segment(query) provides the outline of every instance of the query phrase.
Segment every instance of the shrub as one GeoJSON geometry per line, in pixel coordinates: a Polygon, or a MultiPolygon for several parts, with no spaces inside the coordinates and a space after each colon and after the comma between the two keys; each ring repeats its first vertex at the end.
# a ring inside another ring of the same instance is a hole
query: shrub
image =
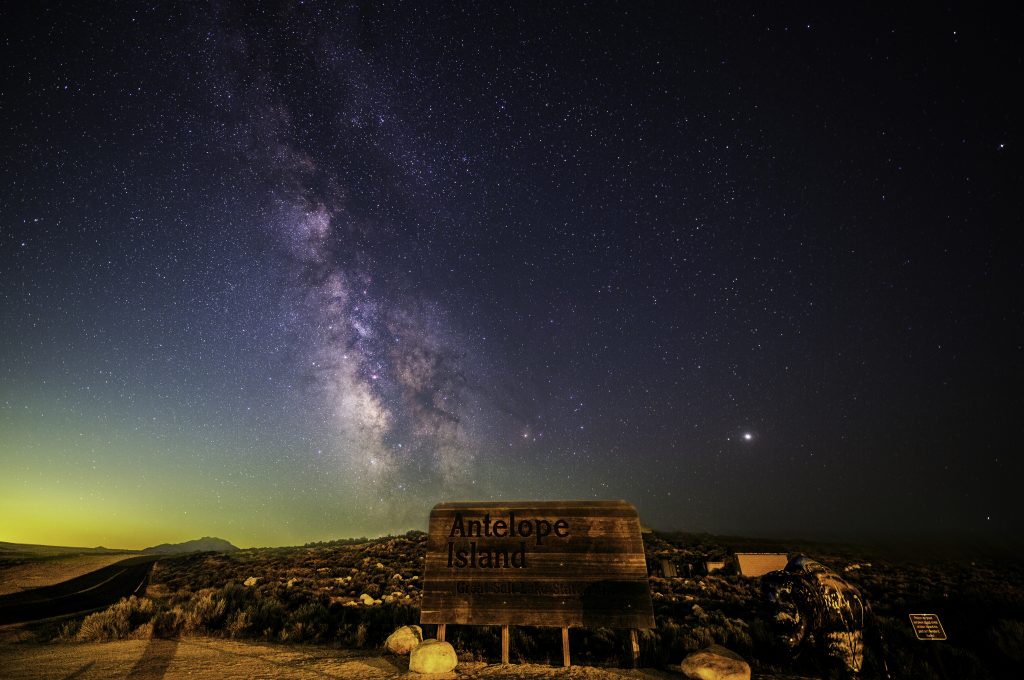
{"type": "Polygon", "coordinates": [[[162,609],[154,616],[153,623],[153,635],[157,637],[168,638],[174,638],[181,634],[185,617],[183,609],[179,606],[175,606],[170,609],[162,609]]]}
{"type": "Polygon", "coordinates": [[[997,651],[1009,660],[1016,663],[1024,662],[1024,622],[1014,620],[1000,619],[993,626],[989,634],[990,639],[997,651]]]}
{"type": "Polygon", "coordinates": [[[183,632],[187,634],[209,632],[219,629],[225,618],[225,604],[224,600],[214,597],[214,591],[207,589],[196,594],[190,602],[185,614],[183,632]]]}
{"type": "MultiPolygon", "coordinates": [[[[137,598],[132,596],[118,602],[107,609],[87,616],[83,621],[75,637],[78,641],[103,641],[127,638],[152,620],[155,610],[152,600],[145,598],[137,598]]],[[[136,633],[140,637],[152,632],[152,627],[146,627],[136,633]]]]}
{"type": "Polygon", "coordinates": [[[243,636],[252,626],[252,622],[247,611],[236,611],[229,619],[226,624],[226,630],[230,637],[235,638],[243,636]]]}
{"type": "Polygon", "coordinates": [[[294,641],[311,640],[321,640],[326,636],[330,628],[331,621],[326,608],[320,602],[307,602],[290,615],[287,631],[287,638],[294,641]]]}
{"type": "Polygon", "coordinates": [[[246,613],[251,623],[250,630],[262,636],[266,639],[270,639],[278,634],[284,625],[286,611],[280,602],[272,596],[264,596],[246,608],[246,613]]]}
{"type": "Polygon", "coordinates": [[[63,623],[60,627],[58,632],[57,639],[64,642],[74,641],[81,626],[82,620],[73,619],[63,623]]]}
{"type": "Polygon", "coordinates": [[[217,597],[225,603],[225,611],[230,614],[245,607],[252,597],[251,589],[241,585],[233,581],[228,581],[220,590],[217,597]]]}

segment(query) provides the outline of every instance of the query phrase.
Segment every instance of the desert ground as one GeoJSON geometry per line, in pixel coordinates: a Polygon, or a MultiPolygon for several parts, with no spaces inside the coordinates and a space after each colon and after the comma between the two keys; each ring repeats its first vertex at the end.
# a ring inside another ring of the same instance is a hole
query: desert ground
{"type": "MultiPolygon", "coordinates": [[[[190,678],[250,679],[254,678],[315,679],[333,678],[377,680],[409,678],[407,658],[376,652],[307,645],[285,645],[206,638],[177,640],[152,639],[58,645],[2,643],[0,649],[4,677],[12,680],[46,678],[80,678],[84,680],[131,678],[151,680],[190,678]]],[[[535,678],[539,679],[572,678],[592,680],[677,678],[681,675],[650,669],[630,669],[571,667],[567,669],[535,664],[511,665],[464,662],[452,673],[429,677],[442,678],[535,678]]]]}

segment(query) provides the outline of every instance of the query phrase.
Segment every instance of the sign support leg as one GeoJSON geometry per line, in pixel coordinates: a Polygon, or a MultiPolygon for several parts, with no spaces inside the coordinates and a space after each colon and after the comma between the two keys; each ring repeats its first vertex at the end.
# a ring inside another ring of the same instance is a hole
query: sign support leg
{"type": "Polygon", "coordinates": [[[436,639],[441,642],[445,641],[446,628],[446,624],[437,624],[437,628],[436,639]]]}
{"type": "Polygon", "coordinates": [[[510,625],[503,625],[501,628],[501,664],[509,664],[510,625]]]}
{"type": "Polygon", "coordinates": [[[639,651],[640,653],[637,633],[637,629],[630,629],[631,654],[632,660],[632,666],[635,668],[639,667],[640,658],[639,651]]]}
{"type": "Polygon", "coordinates": [[[562,639],[563,667],[569,667],[570,665],[569,628],[567,627],[561,627],[562,639]]]}

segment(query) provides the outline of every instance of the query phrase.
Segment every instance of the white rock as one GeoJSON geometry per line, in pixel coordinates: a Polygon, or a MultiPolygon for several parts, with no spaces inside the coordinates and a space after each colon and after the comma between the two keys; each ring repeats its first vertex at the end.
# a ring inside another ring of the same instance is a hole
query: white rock
{"type": "Polygon", "coordinates": [[[433,639],[429,639],[424,641],[412,650],[410,657],[409,670],[413,672],[426,674],[435,673],[447,673],[453,671],[457,664],[457,656],[451,644],[433,639]]]}
{"type": "Polygon", "coordinates": [[[372,606],[374,603],[374,598],[366,593],[364,593],[359,596],[360,601],[367,606],[372,606]]]}
{"type": "Polygon", "coordinates": [[[403,655],[410,654],[414,648],[422,642],[422,630],[418,625],[398,627],[385,641],[385,648],[392,653],[403,655]]]}
{"type": "Polygon", "coordinates": [[[252,576],[243,581],[243,585],[247,587],[251,587],[256,585],[259,579],[260,578],[252,576]]]}
{"type": "Polygon", "coordinates": [[[687,656],[681,663],[681,670],[684,676],[693,680],[750,680],[751,674],[750,666],[737,654],[718,645],[711,646],[687,656]]]}

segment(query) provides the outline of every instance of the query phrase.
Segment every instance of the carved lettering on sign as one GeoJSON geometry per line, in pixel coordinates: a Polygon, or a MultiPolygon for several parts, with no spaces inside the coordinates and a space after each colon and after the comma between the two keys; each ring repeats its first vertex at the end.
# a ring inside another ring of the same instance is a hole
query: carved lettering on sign
{"type": "Polygon", "coordinates": [[[654,624],[639,519],[634,507],[622,501],[584,501],[580,502],[441,503],[431,512],[420,622],[490,625],[601,626],[650,629],[654,624]]]}

